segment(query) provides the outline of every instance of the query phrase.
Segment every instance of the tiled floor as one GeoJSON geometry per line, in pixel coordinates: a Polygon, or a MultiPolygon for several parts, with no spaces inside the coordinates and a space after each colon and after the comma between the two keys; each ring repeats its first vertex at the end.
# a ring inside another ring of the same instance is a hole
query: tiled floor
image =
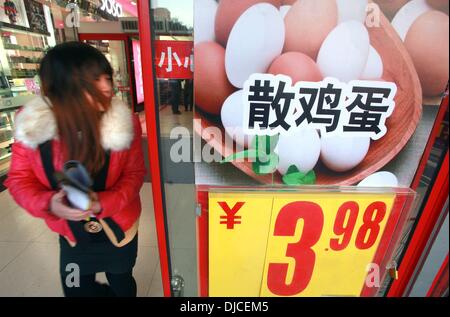
{"type": "MultiPolygon", "coordinates": [[[[59,254],[58,235],[48,230],[43,221],[32,217],[15,204],[7,191],[2,191],[0,195],[0,296],[63,296],[62,290],[59,279],[59,254]]],[[[143,204],[142,216],[140,220],[138,257],[134,272],[138,287],[138,296],[163,296],[160,268],[152,200],[151,187],[150,183],[145,183],[141,191],[141,200],[143,204]]],[[[104,274],[98,274],[97,279],[102,282],[106,282],[104,274]]]]}

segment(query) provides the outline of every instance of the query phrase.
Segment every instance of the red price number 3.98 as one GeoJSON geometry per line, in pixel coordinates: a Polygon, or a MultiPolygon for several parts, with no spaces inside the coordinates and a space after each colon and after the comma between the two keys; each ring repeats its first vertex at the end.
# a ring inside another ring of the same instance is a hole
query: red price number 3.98
{"type": "MultiPolygon", "coordinates": [[[[315,265],[316,255],[313,248],[320,239],[324,224],[324,214],[322,208],[316,203],[304,201],[288,203],[280,211],[275,222],[274,236],[285,237],[294,237],[298,221],[303,219],[303,229],[300,239],[295,243],[287,244],[286,256],[295,259],[294,273],[291,283],[287,284],[288,264],[284,263],[270,263],[268,268],[267,283],[268,288],[273,294],[281,296],[291,296],[301,293],[308,285],[312,277],[315,265]]],[[[335,237],[331,238],[329,245],[332,250],[341,251],[348,247],[354,233],[359,213],[359,205],[353,201],[349,201],[342,204],[338,210],[335,219],[333,229],[335,237]]],[[[386,214],[386,203],[377,201],[370,204],[366,209],[363,216],[363,224],[358,228],[355,241],[355,248],[362,250],[369,249],[374,245],[380,232],[380,225],[386,214]]]]}

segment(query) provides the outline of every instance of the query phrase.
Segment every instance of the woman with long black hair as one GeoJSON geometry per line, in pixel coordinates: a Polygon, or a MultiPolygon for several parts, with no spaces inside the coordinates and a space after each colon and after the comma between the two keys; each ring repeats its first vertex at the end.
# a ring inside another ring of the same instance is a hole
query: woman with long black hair
{"type": "Polygon", "coordinates": [[[141,129],[138,119],[123,102],[113,97],[113,71],[108,61],[101,52],[87,44],[76,42],[67,42],[51,48],[41,62],[39,73],[42,96],[37,97],[24,106],[16,115],[15,142],[12,148],[12,161],[6,185],[16,202],[33,216],[44,219],[49,229],[60,235],[60,274],[65,296],[136,296],[136,283],[132,274],[137,255],[137,233],[141,208],[139,193],[144,180],[145,168],[141,144],[141,129]],[[66,192],[59,188],[55,172],[63,171],[64,163],[73,159],[83,165],[90,175],[93,182],[90,195],[91,203],[88,210],[78,210],[66,200],[66,192]],[[105,272],[110,287],[96,283],[95,274],[99,272],[105,272]]]}

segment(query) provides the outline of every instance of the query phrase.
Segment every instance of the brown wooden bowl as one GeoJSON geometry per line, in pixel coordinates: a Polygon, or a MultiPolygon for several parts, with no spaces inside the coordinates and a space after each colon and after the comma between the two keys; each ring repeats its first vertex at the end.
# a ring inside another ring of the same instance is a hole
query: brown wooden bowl
{"type": "MultiPolygon", "coordinates": [[[[413,63],[400,38],[387,19],[381,14],[381,26],[369,28],[371,44],[381,55],[384,66],[383,80],[397,83],[397,93],[395,98],[396,106],[392,115],[386,120],[387,131],[386,135],[378,141],[372,141],[367,155],[361,163],[350,171],[339,173],[331,171],[319,162],[314,169],[317,177],[316,185],[353,185],[382,168],[394,158],[407,143],[413,134],[420,120],[422,112],[422,92],[419,79],[413,63]]],[[[251,162],[231,162],[239,169],[256,180],[264,184],[282,184],[281,175],[277,172],[272,175],[256,175],[253,171],[251,162]]],[[[216,140],[208,142],[217,152],[226,157],[234,153],[234,148],[226,147],[224,139],[220,142],[216,140]]],[[[201,120],[201,128],[204,129],[211,126],[216,126],[222,129],[222,135],[225,135],[223,127],[214,123],[196,111],[195,117],[201,120]]],[[[194,125],[194,131],[201,136],[200,126],[194,125]]]]}

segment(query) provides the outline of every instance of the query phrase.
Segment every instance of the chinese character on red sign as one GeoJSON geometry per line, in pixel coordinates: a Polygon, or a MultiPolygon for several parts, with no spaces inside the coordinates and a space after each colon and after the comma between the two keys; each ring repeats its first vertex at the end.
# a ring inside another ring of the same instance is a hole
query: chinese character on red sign
{"type": "Polygon", "coordinates": [[[157,78],[176,79],[193,79],[193,74],[194,63],[193,56],[193,41],[161,41],[157,40],[155,43],[155,56],[156,74],[157,78]]]}

